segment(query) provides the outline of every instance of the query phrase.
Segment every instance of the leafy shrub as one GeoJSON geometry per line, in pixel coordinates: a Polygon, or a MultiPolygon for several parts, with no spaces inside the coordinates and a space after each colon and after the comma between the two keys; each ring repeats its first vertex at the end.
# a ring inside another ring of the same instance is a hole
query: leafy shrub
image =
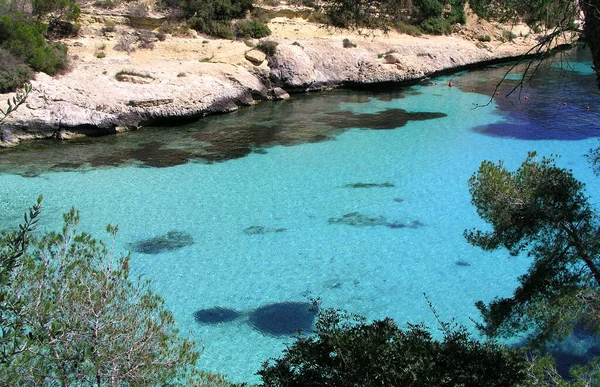
{"type": "Polygon", "coordinates": [[[207,20],[199,17],[195,17],[189,20],[189,24],[191,28],[199,32],[204,33],[208,35],[225,39],[234,39],[234,37],[231,22],[229,21],[219,21],[207,20]]]}
{"type": "Polygon", "coordinates": [[[43,35],[46,31],[45,26],[34,20],[28,20],[21,16],[10,14],[6,14],[0,17],[0,45],[9,51],[16,57],[29,64],[33,70],[43,72],[52,75],[67,67],[67,50],[65,45],[59,42],[52,43],[48,43],[43,35]]]}
{"type": "Polygon", "coordinates": [[[448,22],[452,25],[457,23],[462,24],[466,24],[467,19],[466,18],[465,7],[464,0],[454,0],[450,2],[451,6],[451,11],[447,18],[448,22]]]}
{"type": "Polygon", "coordinates": [[[142,3],[138,3],[131,8],[129,12],[130,16],[137,18],[146,18],[148,15],[149,9],[147,4],[142,3]]]}
{"type": "Polygon", "coordinates": [[[119,0],[96,0],[94,3],[94,5],[102,8],[110,9],[114,8],[120,4],[122,2],[119,0]]]}
{"type": "Polygon", "coordinates": [[[33,72],[30,67],[20,60],[14,57],[11,53],[4,49],[0,48],[0,93],[5,93],[14,91],[28,81],[33,78],[33,72]]]}
{"type": "Polygon", "coordinates": [[[490,0],[469,0],[469,4],[471,8],[474,12],[477,15],[481,18],[487,19],[489,15],[488,14],[488,9],[490,5],[490,0]]]}
{"type": "Polygon", "coordinates": [[[72,37],[77,35],[80,29],[80,24],[72,23],[64,21],[57,19],[51,19],[48,25],[47,36],[51,39],[58,39],[72,37]]]}
{"type": "Polygon", "coordinates": [[[114,32],[116,29],[116,23],[114,20],[108,19],[104,21],[104,25],[102,29],[103,33],[110,32],[114,32]]]}
{"type": "Polygon", "coordinates": [[[452,26],[449,21],[440,17],[434,17],[430,18],[419,24],[419,28],[426,34],[439,35],[450,34],[452,31],[452,26]]]}
{"type": "Polygon", "coordinates": [[[443,341],[434,340],[426,326],[409,324],[408,329],[403,330],[390,318],[367,323],[364,318],[333,310],[318,311],[318,320],[316,324],[316,334],[297,338],[295,342],[284,350],[283,358],[266,361],[259,373],[265,387],[298,386],[398,386],[411,387],[434,386],[484,386],[491,387],[516,386],[525,381],[525,358],[521,352],[507,350],[496,344],[477,341],[462,327],[442,322],[443,341]]]}
{"type": "Polygon", "coordinates": [[[416,26],[403,22],[399,22],[393,25],[397,32],[404,34],[412,36],[418,36],[422,35],[422,33],[420,29],[416,26]]]}
{"type": "Polygon", "coordinates": [[[252,38],[259,39],[267,36],[271,34],[271,31],[266,24],[256,20],[245,20],[235,24],[236,37],[241,38],[252,38]]]}
{"type": "Polygon", "coordinates": [[[487,35],[479,35],[477,39],[481,42],[490,42],[491,40],[491,36],[487,35]]]}
{"type": "Polygon", "coordinates": [[[261,41],[257,44],[256,48],[263,52],[268,56],[273,56],[276,54],[276,50],[278,43],[274,41],[267,40],[265,41],[261,41]]]}
{"type": "Polygon", "coordinates": [[[189,17],[193,16],[198,17],[207,21],[212,20],[230,20],[244,17],[247,11],[252,9],[253,0],[181,0],[179,4],[183,10],[185,15],[189,17]]]}
{"type": "Polygon", "coordinates": [[[95,53],[96,58],[97,58],[101,59],[106,57],[106,53],[101,51],[95,53]]]}
{"type": "Polygon", "coordinates": [[[415,8],[415,15],[418,19],[422,20],[426,20],[432,18],[437,18],[441,17],[444,9],[444,2],[437,0],[414,0],[413,4],[415,8]]]}

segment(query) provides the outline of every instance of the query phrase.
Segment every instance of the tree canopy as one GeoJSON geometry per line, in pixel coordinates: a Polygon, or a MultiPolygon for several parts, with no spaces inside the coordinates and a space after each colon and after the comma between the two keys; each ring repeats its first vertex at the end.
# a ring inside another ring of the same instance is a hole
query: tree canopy
{"type": "Polygon", "coordinates": [[[292,387],[327,386],[334,387],[361,386],[417,386],[421,387],[466,386],[513,386],[523,381],[526,376],[524,355],[520,351],[509,350],[490,342],[481,342],[471,337],[463,327],[455,327],[447,323],[442,324],[443,340],[435,340],[425,325],[409,325],[406,330],[401,329],[392,319],[388,318],[367,323],[362,317],[331,309],[319,310],[315,335],[301,336],[285,350],[283,357],[266,362],[258,373],[266,387],[292,387]]]}
{"type": "MultiPolygon", "coordinates": [[[[112,245],[95,239],[89,234],[76,232],[80,214],[74,209],[64,215],[64,225],[61,231],[36,236],[34,231],[41,209],[41,198],[25,217],[25,221],[18,231],[2,233],[0,264],[0,324],[2,331],[0,338],[0,384],[16,386],[50,385],[55,386],[142,386],[187,385],[220,386],[231,385],[219,376],[202,373],[195,367],[199,354],[194,342],[180,337],[172,315],[166,308],[163,300],[149,289],[149,283],[141,278],[129,279],[129,255],[115,255],[112,245]]],[[[117,227],[107,226],[108,232],[114,239],[117,227]]]]}
{"type": "Polygon", "coordinates": [[[598,216],[590,205],[582,183],[576,180],[571,172],[555,165],[555,161],[550,158],[538,158],[535,153],[530,153],[527,158],[515,172],[508,171],[502,162],[494,163],[485,160],[469,181],[472,200],[480,217],[492,227],[491,231],[471,230],[464,233],[469,242],[486,250],[491,250],[503,247],[513,256],[525,253],[534,259],[527,273],[519,278],[520,284],[511,298],[496,299],[487,305],[482,302],[476,303],[483,315],[484,323],[479,327],[490,336],[511,336],[520,332],[530,332],[539,341],[560,337],[570,332],[575,324],[588,322],[591,328],[598,329],[597,297],[600,286],[600,245],[598,216]]]}

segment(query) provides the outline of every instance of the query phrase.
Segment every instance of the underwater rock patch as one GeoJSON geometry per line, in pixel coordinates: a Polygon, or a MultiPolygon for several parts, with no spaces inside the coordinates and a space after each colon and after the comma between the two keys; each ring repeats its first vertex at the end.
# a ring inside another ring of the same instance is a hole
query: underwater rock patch
{"type": "Polygon", "coordinates": [[[392,188],[396,186],[392,183],[388,182],[380,183],[368,183],[356,182],[358,183],[347,184],[342,187],[347,188],[392,188]]]}
{"type": "Polygon", "coordinates": [[[241,316],[241,313],[235,310],[226,308],[218,307],[213,307],[213,308],[198,310],[193,315],[196,322],[202,324],[215,324],[233,321],[241,316]]]}
{"type": "Polygon", "coordinates": [[[130,244],[129,246],[133,251],[145,254],[159,254],[167,251],[171,251],[195,244],[194,243],[193,237],[187,233],[179,231],[169,231],[164,235],[136,242],[130,244]]]}
{"type": "Polygon", "coordinates": [[[362,214],[358,212],[353,212],[344,215],[338,218],[328,218],[328,224],[343,224],[356,227],[366,227],[383,226],[394,229],[407,228],[418,228],[424,226],[422,222],[415,220],[407,223],[398,221],[390,222],[383,216],[377,216],[375,217],[362,214]]]}
{"type": "Polygon", "coordinates": [[[269,233],[278,233],[283,232],[287,230],[286,228],[273,228],[253,225],[248,227],[243,230],[243,232],[249,235],[261,235],[269,233]]]}
{"type": "Polygon", "coordinates": [[[251,312],[249,316],[249,322],[253,328],[264,334],[275,336],[287,336],[292,335],[301,331],[308,331],[312,330],[316,312],[315,308],[312,304],[303,302],[285,302],[281,303],[275,303],[260,307],[251,312]]]}
{"type": "Polygon", "coordinates": [[[454,263],[458,266],[464,267],[468,267],[472,265],[471,264],[463,260],[459,260],[454,263]]]}
{"type": "Polygon", "coordinates": [[[343,224],[356,227],[363,227],[384,226],[388,225],[387,219],[383,216],[372,217],[367,215],[362,214],[358,212],[353,212],[344,215],[338,218],[329,218],[327,223],[334,224],[343,224]]]}

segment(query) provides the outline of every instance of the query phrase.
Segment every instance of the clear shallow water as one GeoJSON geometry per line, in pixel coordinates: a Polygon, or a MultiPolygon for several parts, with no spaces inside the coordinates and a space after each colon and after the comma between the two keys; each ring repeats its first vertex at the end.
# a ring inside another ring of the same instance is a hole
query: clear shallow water
{"type": "Polygon", "coordinates": [[[514,79],[502,86],[502,95],[485,108],[473,108],[486,103],[504,69],[500,67],[439,78],[437,87],[427,85],[378,92],[336,91],[300,96],[289,102],[269,103],[173,128],[149,128],[119,136],[68,143],[36,143],[1,153],[0,191],[3,228],[17,225],[23,212],[41,192],[45,195],[42,231],[58,228],[62,213],[73,205],[82,211],[82,228],[101,237],[106,223],[120,224],[119,247],[127,250],[132,243],[176,231],[189,233],[195,244],[159,254],[134,253],[131,270],[152,280],[154,289],[165,298],[184,334],[196,339],[204,349],[199,367],[228,374],[232,380],[258,382],[255,373],[266,358],[278,356],[292,338],[262,334],[248,323],[248,312],[265,305],[282,302],[307,302],[309,297],[320,297],[325,307],[344,308],[372,319],[389,316],[400,322],[425,322],[435,329],[436,323],[424,297],[425,292],[443,319],[454,319],[472,328],[469,318],[478,318],[475,301],[509,295],[529,263],[526,258],[508,258],[504,252],[485,253],[465,243],[462,230],[483,225],[471,205],[466,181],[484,159],[505,161],[509,168],[516,168],[531,149],[543,155],[560,154],[559,165],[573,169],[597,204],[600,199],[600,180],[594,176],[584,155],[591,148],[600,145],[600,94],[594,89],[594,77],[578,67],[557,78],[560,70],[548,65],[533,84],[526,84],[520,97],[503,98],[514,79]],[[214,325],[199,325],[194,319],[194,311],[215,307],[231,308],[242,313],[238,320],[214,325]],[[359,227],[336,222],[346,216],[372,225],[359,227]],[[444,86],[451,80],[456,87],[444,86]]]}

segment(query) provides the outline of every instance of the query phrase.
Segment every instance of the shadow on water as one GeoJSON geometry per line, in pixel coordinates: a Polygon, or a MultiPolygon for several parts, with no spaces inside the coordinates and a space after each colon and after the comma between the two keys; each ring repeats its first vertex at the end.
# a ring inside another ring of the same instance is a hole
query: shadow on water
{"type": "Polygon", "coordinates": [[[446,116],[442,113],[428,112],[409,112],[399,109],[391,109],[372,114],[356,114],[340,110],[344,105],[361,104],[377,100],[391,100],[404,97],[411,89],[399,88],[383,92],[340,90],[295,96],[292,101],[266,102],[226,114],[206,117],[194,123],[168,127],[147,127],[136,131],[105,137],[85,138],[63,142],[52,140],[42,140],[26,143],[12,149],[0,149],[0,173],[14,173],[32,177],[47,172],[78,170],[84,172],[90,169],[125,166],[156,167],[168,167],[193,162],[214,163],[244,157],[252,153],[263,154],[268,152],[268,148],[277,145],[292,146],[297,144],[327,141],[351,128],[374,129],[393,129],[401,127],[411,120],[433,119],[446,116]],[[27,166],[22,164],[24,159],[28,160],[27,166]]]}
{"type": "MultiPolygon", "coordinates": [[[[578,140],[600,137],[600,93],[595,83],[595,76],[592,71],[585,71],[585,66],[571,66],[569,61],[559,63],[555,60],[543,62],[534,77],[525,79],[521,89],[520,84],[525,67],[519,65],[499,86],[498,95],[494,95],[495,88],[506,73],[507,68],[492,68],[464,75],[455,85],[467,93],[473,91],[494,97],[494,101],[498,109],[507,117],[504,122],[473,128],[478,133],[491,136],[514,138],[522,140],[578,140]],[[512,94],[508,95],[515,87],[516,89],[512,94]]],[[[565,54],[572,60],[584,61],[589,55],[588,51],[577,50],[565,54]]]]}
{"type": "MultiPolygon", "coordinates": [[[[246,313],[248,318],[247,321],[252,328],[265,335],[272,336],[290,336],[302,332],[308,332],[312,331],[317,310],[313,304],[305,302],[281,302],[262,306],[246,313]]],[[[210,325],[226,323],[236,320],[245,314],[232,309],[218,307],[198,310],[193,315],[197,323],[204,325],[210,325]]]]}

